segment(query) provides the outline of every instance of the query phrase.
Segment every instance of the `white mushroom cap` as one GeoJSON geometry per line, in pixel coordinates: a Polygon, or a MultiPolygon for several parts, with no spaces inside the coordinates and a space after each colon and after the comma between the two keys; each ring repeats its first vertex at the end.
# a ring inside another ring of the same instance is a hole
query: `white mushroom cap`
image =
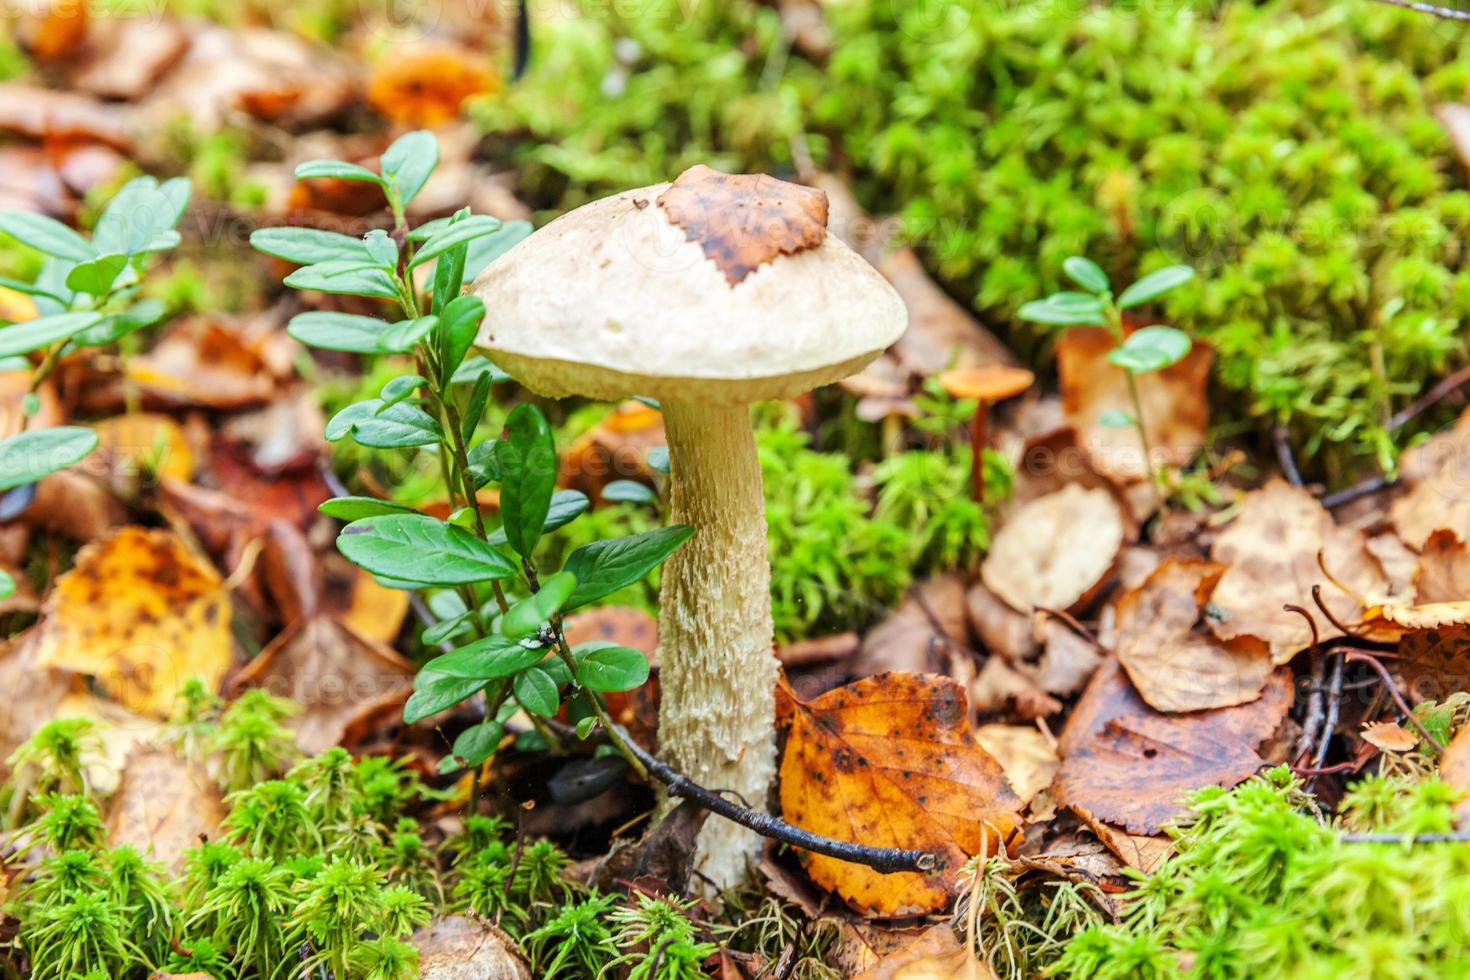
{"type": "Polygon", "coordinates": [[[674,181],[617,194],[562,215],[493,262],[472,286],[488,310],[477,341],[504,369],[540,394],[616,400],[635,394],[733,404],[790,396],[853,374],[899,338],[908,322],[905,307],[897,293],[873,267],[826,230],[826,194],[761,175],[728,176],[697,166],[674,181]]]}

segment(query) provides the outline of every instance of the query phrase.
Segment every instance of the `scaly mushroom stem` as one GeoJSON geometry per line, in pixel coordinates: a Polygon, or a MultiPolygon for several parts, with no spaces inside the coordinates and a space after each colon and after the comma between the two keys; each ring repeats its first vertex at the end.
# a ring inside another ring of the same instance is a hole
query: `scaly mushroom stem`
{"type": "MultiPolygon", "coordinates": [[[[737,792],[751,808],[763,810],[774,771],[774,687],[776,678],[762,479],[747,406],[670,402],[662,408],[671,459],[670,492],[672,522],[692,524],[697,532],[667,562],[662,573],[659,646],[661,697],[659,736],[662,753],[689,778],[712,789],[737,792]]],[[[701,831],[695,867],[720,887],[741,881],[760,845],[760,836],[725,819],[712,816],[701,831]]]]}
{"type": "Polygon", "coordinates": [[[971,468],[972,500],[983,505],[985,496],[983,452],[987,439],[988,419],[988,403],[982,399],[977,401],[977,406],[971,424],[971,443],[972,455],[971,468]]]}

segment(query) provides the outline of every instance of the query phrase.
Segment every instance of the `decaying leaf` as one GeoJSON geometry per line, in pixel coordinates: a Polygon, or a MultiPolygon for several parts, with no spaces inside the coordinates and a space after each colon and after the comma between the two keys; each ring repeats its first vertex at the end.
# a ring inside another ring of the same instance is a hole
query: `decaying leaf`
{"type": "Polygon", "coordinates": [[[1393,502],[1389,511],[1390,519],[1399,535],[1411,549],[1421,550],[1433,533],[1442,529],[1452,530],[1462,538],[1470,538],[1470,480],[1465,479],[1470,470],[1470,415],[1462,415],[1453,427],[1404,452],[1400,462],[1402,483],[1409,490],[1393,502]]]}
{"type": "Polygon", "coordinates": [[[111,17],[94,24],[88,39],[87,57],[71,79],[71,88],[107,99],[137,100],[150,92],[161,76],[175,66],[188,49],[190,40],[184,28],[171,19],[111,17]]]}
{"type": "Polygon", "coordinates": [[[1172,839],[1164,835],[1133,835],[1099,820],[1084,808],[1073,806],[1073,811],[1097,836],[1100,841],[1127,866],[1147,874],[1152,874],[1173,849],[1172,839]]]}
{"type": "Polygon", "coordinates": [[[19,44],[32,58],[44,62],[68,57],[76,53],[85,42],[90,22],[90,5],[84,0],[41,0],[19,7],[20,15],[13,24],[19,44]]]}
{"type": "Polygon", "coordinates": [[[1036,499],[1015,511],[996,534],[981,570],[982,580],[990,590],[1018,611],[1029,613],[1040,607],[1064,611],[1086,603],[1106,580],[1124,540],[1124,517],[1113,497],[1107,491],[1070,484],[1056,492],[1036,499]]]}
{"type": "Polygon", "coordinates": [[[388,648],[364,639],[328,616],[317,615],[288,627],[237,676],[232,687],[262,687],[276,695],[292,698],[304,709],[295,726],[297,744],[310,755],[338,745],[360,712],[377,710],[385,698],[407,697],[415,670],[413,664],[388,648]]]}
{"type": "Polygon", "coordinates": [[[995,980],[995,973],[983,962],[975,957],[967,945],[961,942],[950,925],[940,924],[931,927],[912,941],[883,957],[879,963],[859,975],[857,980],[995,980]]]}
{"type": "Polygon", "coordinates": [[[1203,449],[1209,418],[1207,391],[1213,349],[1197,340],[1187,357],[1163,370],[1135,377],[1152,454],[1152,466],[1144,458],[1137,431],[1131,426],[1108,426],[1102,420],[1111,413],[1135,414],[1129,392],[1126,372],[1106,359],[1117,343],[1105,327],[1072,327],[1059,338],[1056,347],[1057,368],[1066,416],[1097,471],[1120,481],[1142,481],[1157,466],[1184,466],[1203,449]]]}
{"type": "Polygon", "coordinates": [[[1081,690],[1105,658],[1103,653],[1094,642],[1078,634],[1075,630],[1055,619],[1048,619],[1042,628],[1044,647],[1037,665],[1037,682],[1047,693],[1061,697],[1069,696],[1081,690]]]}
{"type": "Polygon", "coordinates": [[[56,716],[57,705],[80,685],[80,679],[69,673],[42,665],[38,662],[39,632],[33,628],[0,645],[0,689],[6,693],[0,700],[0,759],[7,758],[13,750],[56,716]]]}
{"type": "Polygon", "coordinates": [[[455,915],[447,917],[423,927],[414,933],[412,940],[419,950],[419,977],[424,980],[531,980],[531,974],[517,953],[515,941],[490,922],[476,917],[455,915]]]}
{"type": "Polygon", "coordinates": [[[1420,737],[1394,722],[1377,721],[1366,724],[1360,733],[1362,740],[1375,747],[1388,752],[1407,752],[1416,747],[1420,737]]]}
{"type": "Polygon", "coordinates": [[[965,590],[963,581],[956,575],[935,575],[917,584],[893,612],[864,636],[858,653],[850,665],[851,672],[860,675],[896,671],[918,673],[930,672],[951,674],[956,652],[962,651],[966,641],[965,590]]]}
{"type": "Polygon", "coordinates": [[[1001,655],[1012,661],[1032,660],[1038,646],[1033,617],[1018,611],[998,597],[982,583],[975,583],[966,594],[966,611],[969,624],[984,649],[1001,655]]]}
{"type": "Polygon", "coordinates": [[[1462,827],[1470,825],[1470,723],[1461,726],[1447,746],[1444,754],[1440,761],[1439,774],[1444,781],[1467,794],[1454,805],[1457,821],[1462,827]]]}
{"type": "Polygon", "coordinates": [[[1403,682],[1405,695],[1413,705],[1426,700],[1441,700],[1453,693],[1470,689],[1470,625],[1448,625],[1441,627],[1406,629],[1398,641],[1398,659],[1393,662],[1395,672],[1403,682]]]}
{"type": "Polygon", "coordinates": [[[1052,790],[1060,804],[1085,810],[1099,820],[1123,828],[1128,834],[1153,835],[1184,811],[1179,801],[1190,791],[1210,785],[1233,786],[1267,764],[1256,749],[1278,729],[1291,705],[1293,693],[1290,671],[1280,667],[1271,675],[1260,698],[1246,705],[1173,715],[1154,711],[1139,695],[1114,657],[1100,668],[1080,699],[1059,740],[1063,762],[1052,790]]]}
{"type": "Polygon", "coordinates": [[[182,868],[185,849],[198,846],[200,836],[217,837],[225,812],[218,789],[205,772],[188,763],[170,748],[153,747],[136,750],[127,759],[108,814],[109,839],[113,847],[129,844],[162,862],[177,874],[182,868]]]}
{"type": "Polygon", "coordinates": [[[1321,640],[1343,635],[1314,608],[1312,586],[1321,586],[1322,601],[1340,622],[1351,625],[1361,620],[1363,598],[1386,595],[1388,581],[1359,531],[1337,526],[1331,515],[1305,490],[1277,479],[1245,496],[1238,516],[1214,541],[1210,558],[1227,567],[1210,598],[1222,615],[1212,620],[1215,635],[1225,641],[1249,635],[1268,642],[1274,663],[1282,664],[1313,643],[1312,629],[1305,618],[1282,607],[1287,604],[1301,605],[1314,613],[1321,640]]]}
{"type": "Polygon", "coordinates": [[[152,399],[167,405],[200,406],[215,408],[238,408],[263,403],[276,391],[277,386],[257,344],[253,342],[242,325],[211,318],[199,318],[174,325],[157,343],[149,353],[130,360],[126,368],[133,381],[152,399]]]}
{"type": "Polygon", "coordinates": [[[949,902],[954,873],[983,846],[982,827],[987,827],[992,848],[1015,829],[1020,802],[1010,788],[999,764],[978,745],[970,731],[963,688],[947,677],[894,673],[868,678],[804,702],[795,698],[785,685],[779,690],[784,712],[789,712],[790,730],[780,770],[782,812],[787,821],[814,832],[867,845],[921,849],[942,854],[945,867],[932,874],[904,873],[883,876],[865,867],[802,851],[802,860],[816,883],[835,892],[856,909],[883,917],[938,910],[949,902]]]}
{"type": "Polygon", "coordinates": [[[693,243],[697,243],[721,271],[732,287],[742,282],[752,271],[782,255],[789,255],[820,246],[826,235],[829,204],[825,192],[760,174],[727,175],[698,164],[682,173],[659,197],[656,203],[693,243]]]}
{"type": "Polygon", "coordinates": [[[484,54],[451,45],[434,44],[403,51],[394,46],[374,69],[367,91],[368,102],[376,110],[395,122],[416,126],[440,126],[459,117],[461,106],[468,98],[493,92],[498,85],[498,79],[484,54]]]}
{"type": "Polygon", "coordinates": [[[230,603],[216,570],[188,549],[172,532],[128,526],[81,549],[72,569],[59,577],[43,608],[38,663],[96,677],[113,698],[131,709],[165,718],[173,712],[178,694],[188,680],[198,678],[208,687],[216,687],[231,663],[230,603]]]}
{"type": "Polygon", "coordinates": [[[998,724],[979,726],[975,732],[976,741],[1001,765],[1009,783],[1023,804],[1028,804],[1039,792],[1050,784],[1060,765],[1055,742],[1035,727],[998,724]]]}
{"type": "Polygon", "coordinates": [[[135,481],[141,476],[147,474],[187,481],[192,477],[195,463],[193,453],[181,427],[170,417],[162,414],[137,412],[112,416],[93,425],[99,440],[99,447],[89,463],[95,461],[103,467],[113,485],[135,481]]]}
{"type": "Polygon", "coordinates": [[[72,141],[89,141],[102,143],[125,152],[131,152],[137,135],[137,121],[133,112],[124,106],[111,105],[82,95],[15,83],[0,84],[0,131],[15,133],[34,140],[62,144],[72,141]]]}
{"type": "Polygon", "coordinates": [[[1436,531],[1427,539],[1419,556],[1413,579],[1415,602],[1425,604],[1454,603],[1470,600],[1470,549],[1452,530],[1442,529],[1436,531]]]}
{"type": "MultiPolygon", "coordinates": [[[[1047,693],[1040,683],[1038,666],[1031,663],[1010,661],[1002,657],[993,656],[986,659],[980,669],[969,682],[968,687],[972,709],[978,714],[1000,711],[1009,711],[1024,719],[1031,720],[1045,717],[1060,711],[1063,705],[1047,693]]],[[[966,670],[956,675],[962,680],[969,675],[966,670]]]]}
{"type": "Polygon", "coordinates": [[[1206,605],[1225,568],[1211,561],[1164,561],[1139,587],[1126,595],[1117,605],[1114,646],[1120,663],[1145,701],[1160,711],[1188,711],[1242,704],[1258,698],[1273,666],[1266,642],[1249,635],[1222,641],[1210,634],[1203,622],[1206,605]]]}

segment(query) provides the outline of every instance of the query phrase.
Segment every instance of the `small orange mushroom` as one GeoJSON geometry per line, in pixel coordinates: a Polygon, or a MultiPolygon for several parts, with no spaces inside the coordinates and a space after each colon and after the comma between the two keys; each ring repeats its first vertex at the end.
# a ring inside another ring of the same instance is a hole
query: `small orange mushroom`
{"type": "Polygon", "coordinates": [[[972,461],[971,474],[973,499],[978,503],[984,500],[983,450],[987,443],[988,409],[990,405],[1018,395],[1031,387],[1035,379],[1032,371],[1001,365],[988,365],[980,367],[957,369],[941,372],[938,377],[941,387],[951,396],[960,399],[973,399],[978,403],[971,425],[972,461]]]}

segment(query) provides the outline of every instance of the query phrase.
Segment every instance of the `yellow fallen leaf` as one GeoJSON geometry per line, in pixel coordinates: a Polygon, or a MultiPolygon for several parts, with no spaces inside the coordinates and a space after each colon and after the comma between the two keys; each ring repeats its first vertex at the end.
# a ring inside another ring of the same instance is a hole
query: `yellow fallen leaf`
{"type": "Polygon", "coordinates": [[[34,319],[38,316],[38,311],[34,303],[29,296],[11,289],[0,287],[0,321],[15,323],[28,321],[34,319]]]}
{"type": "Polygon", "coordinates": [[[127,413],[102,420],[93,426],[99,441],[99,453],[106,462],[110,474],[129,477],[144,473],[186,481],[192,479],[195,463],[193,454],[180,426],[170,416],[154,413],[127,413]]]}
{"type": "Polygon", "coordinates": [[[43,607],[37,663],[96,677],[111,697],[131,710],[168,718],[184,684],[195,677],[211,688],[217,686],[231,663],[230,604],[218,573],[171,532],[127,526],[81,550],[72,569],[60,576],[43,607]]]}

